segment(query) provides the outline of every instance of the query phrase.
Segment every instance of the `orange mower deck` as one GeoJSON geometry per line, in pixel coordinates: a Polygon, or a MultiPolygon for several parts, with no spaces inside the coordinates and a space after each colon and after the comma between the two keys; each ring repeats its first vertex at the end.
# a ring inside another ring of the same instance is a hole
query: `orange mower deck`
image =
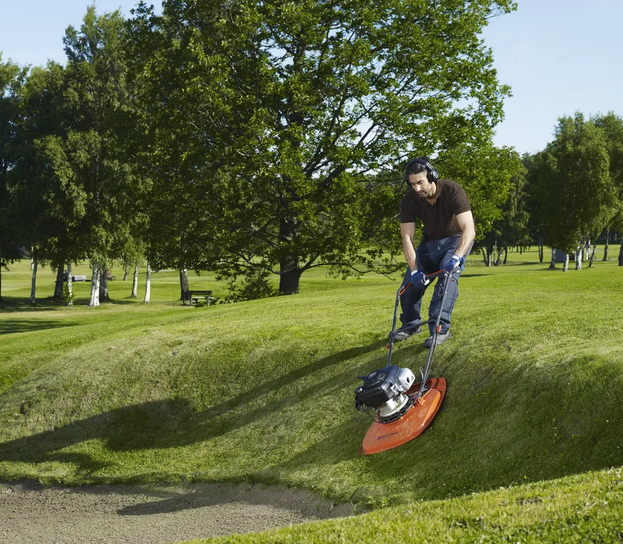
{"type": "MultiPolygon", "coordinates": [[[[364,439],[360,452],[365,455],[376,454],[402,445],[419,436],[432,422],[442,403],[446,390],[446,380],[441,377],[429,379],[426,383],[428,389],[416,403],[398,420],[390,423],[384,424],[376,422],[372,424],[364,439]]],[[[406,394],[410,396],[418,395],[421,383],[412,386],[406,394]]]]}

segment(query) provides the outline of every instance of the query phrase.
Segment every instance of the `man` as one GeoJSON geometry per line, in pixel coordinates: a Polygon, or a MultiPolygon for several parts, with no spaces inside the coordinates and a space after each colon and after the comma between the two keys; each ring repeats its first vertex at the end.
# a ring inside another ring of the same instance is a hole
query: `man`
{"type": "MultiPolygon", "coordinates": [[[[449,274],[446,301],[441,309],[442,289],[442,277],[438,281],[429,308],[429,320],[435,320],[441,311],[440,330],[436,344],[444,343],[450,336],[451,315],[458,295],[458,281],[465,259],[471,248],[475,237],[475,228],[470,204],[464,189],[454,181],[441,179],[427,157],[413,159],[407,166],[405,175],[409,191],[400,202],[401,233],[404,256],[408,265],[403,285],[412,284],[401,296],[401,328],[396,332],[395,340],[405,340],[412,335],[421,332],[421,320],[420,311],[422,297],[429,283],[424,276],[443,269],[449,274]],[[424,228],[422,239],[416,251],[414,241],[417,219],[421,220],[424,228]]],[[[430,335],[425,341],[425,346],[431,347],[435,323],[428,323],[430,335]]]]}

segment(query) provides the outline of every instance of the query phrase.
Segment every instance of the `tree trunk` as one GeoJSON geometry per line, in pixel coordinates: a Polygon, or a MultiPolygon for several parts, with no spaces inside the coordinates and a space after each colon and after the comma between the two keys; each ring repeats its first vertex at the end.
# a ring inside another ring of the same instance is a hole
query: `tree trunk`
{"type": "Polygon", "coordinates": [[[508,252],[508,248],[506,246],[504,249],[504,257],[503,264],[506,265],[507,263],[508,252]]]}
{"type": "Polygon", "coordinates": [[[501,259],[502,250],[500,248],[497,244],[494,247],[494,259],[495,257],[494,266],[496,266],[496,267],[500,265],[501,259]]]}
{"type": "Polygon", "coordinates": [[[147,263],[146,272],[146,279],[145,294],[144,303],[146,304],[150,303],[150,286],[151,270],[150,265],[151,264],[147,263]]]}
{"type": "Polygon", "coordinates": [[[124,268],[124,273],[123,280],[121,281],[126,281],[129,274],[129,268],[127,264],[126,264],[124,268]]]}
{"type": "Polygon", "coordinates": [[[183,305],[186,305],[186,301],[191,302],[190,299],[189,281],[188,280],[187,268],[183,267],[179,271],[181,295],[181,298],[183,305]]]}
{"type": "Polygon", "coordinates": [[[32,269],[31,290],[30,300],[30,304],[35,304],[36,296],[36,278],[38,266],[38,260],[34,258],[31,265],[32,269]]]}
{"type": "Polygon", "coordinates": [[[542,238],[539,237],[538,244],[538,250],[539,258],[539,262],[542,263],[544,259],[544,247],[542,238]]]}
{"type": "Polygon", "coordinates": [[[569,259],[569,254],[567,253],[565,253],[565,258],[563,266],[563,272],[564,272],[568,271],[569,259]]]}
{"type": "Polygon", "coordinates": [[[133,276],[133,282],[132,287],[131,298],[137,298],[138,277],[139,269],[139,264],[137,261],[135,264],[133,276]]]}
{"type": "Polygon", "coordinates": [[[99,290],[100,290],[99,296],[100,302],[109,302],[109,295],[107,273],[106,265],[102,265],[100,271],[100,286],[99,290]]]}
{"type": "Polygon", "coordinates": [[[87,307],[99,307],[100,305],[99,295],[100,291],[100,266],[97,264],[92,264],[92,268],[91,289],[90,301],[87,307]]]}
{"type": "Polygon", "coordinates": [[[490,267],[492,266],[492,251],[494,251],[487,248],[481,248],[483,259],[485,266],[490,267]]]}
{"type": "MultiPolygon", "coordinates": [[[[281,273],[280,277],[279,290],[280,294],[287,295],[298,294],[299,290],[299,285],[301,273],[300,269],[297,267],[295,268],[285,268],[286,271],[281,273]]],[[[282,263],[281,269],[284,270],[284,266],[282,263]]]]}
{"type": "Polygon", "coordinates": [[[3,302],[2,295],[2,261],[0,257],[0,303],[3,302]]]}
{"type": "Polygon", "coordinates": [[[555,269],[556,267],[556,249],[553,247],[552,246],[551,259],[549,269],[555,269]]]}
{"type": "Polygon", "coordinates": [[[71,261],[68,261],[67,266],[67,298],[66,302],[67,306],[73,306],[73,294],[72,271],[72,265],[71,261]]]}
{"type": "Polygon", "coordinates": [[[63,296],[65,275],[64,266],[64,262],[61,260],[58,265],[58,269],[57,270],[55,286],[53,298],[60,301],[63,300],[63,296]]]}
{"type": "Polygon", "coordinates": [[[581,270],[582,268],[583,256],[584,252],[584,248],[585,247],[581,246],[577,248],[576,247],[575,258],[575,270],[581,270]]]}
{"type": "Polygon", "coordinates": [[[620,249],[618,260],[618,264],[619,266],[623,266],[623,240],[622,238],[620,249]]]}
{"type": "MultiPolygon", "coordinates": [[[[299,290],[299,283],[302,272],[299,267],[299,263],[298,256],[290,253],[282,256],[280,259],[280,274],[279,293],[282,295],[289,295],[298,294],[299,290]]],[[[287,201],[282,201],[283,210],[286,215],[280,218],[279,233],[278,239],[281,244],[290,245],[295,238],[300,226],[299,221],[294,217],[288,217],[288,205],[287,201]]]]}
{"type": "Polygon", "coordinates": [[[603,261],[607,261],[608,259],[609,239],[609,231],[607,228],[606,233],[606,237],[604,250],[604,254],[603,261]]]}
{"type": "Polygon", "coordinates": [[[596,248],[597,248],[596,244],[594,245],[593,246],[592,251],[590,255],[589,262],[589,268],[593,266],[593,264],[596,252],[596,248]]]}

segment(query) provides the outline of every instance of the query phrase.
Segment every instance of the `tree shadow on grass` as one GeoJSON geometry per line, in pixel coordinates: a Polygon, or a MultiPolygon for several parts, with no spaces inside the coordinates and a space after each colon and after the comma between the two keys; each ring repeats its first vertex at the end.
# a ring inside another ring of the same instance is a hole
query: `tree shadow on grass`
{"type": "MultiPolygon", "coordinates": [[[[383,346],[386,340],[380,340],[367,346],[346,350],[318,360],[301,368],[251,389],[224,402],[204,410],[197,410],[191,402],[183,398],[164,399],[120,408],[70,423],[62,427],[9,441],[0,444],[0,462],[46,463],[52,461],[75,464],[82,473],[98,471],[105,466],[86,453],[62,451],[80,443],[95,439],[103,440],[110,451],[121,452],[181,447],[219,437],[263,419],[274,422],[282,411],[322,394],[341,396],[345,384],[356,384],[356,375],[368,372],[369,361],[347,364],[349,360],[358,358],[383,346]],[[343,369],[315,382],[308,379],[316,373],[336,364],[345,365],[343,369]],[[286,392],[277,398],[270,396],[276,391],[286,392]]],[[[27,409],[21,413],[27,417],[27,409]]]]}
{"type": "Polygon", "coordinates": [[[53,298],[54,297],[42,298],[37,298],[35,304],[31,304],[29,297],[16,297],[3,295],[2,300],[0,303],[0,313],[8,312],[49,311],[57,309],[57,308],[66,307],[66,303],[53,298]]]}
{"type": "Polygon", "coordinates": [[[0,335],[9,334],[29,332],[59,328],[76,326],[78,324],[55,321],[36,319],[37,320],[21,319],[10,319],[8,320],[0,321],[0,335]]]}

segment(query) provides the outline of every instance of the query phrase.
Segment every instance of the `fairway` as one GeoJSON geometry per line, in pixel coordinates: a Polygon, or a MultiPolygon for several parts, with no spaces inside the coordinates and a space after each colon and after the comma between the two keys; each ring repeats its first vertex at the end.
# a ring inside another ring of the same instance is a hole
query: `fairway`
{"type": "MultiPolygon", "coordinates": [[[[488,534],[501,538],[539,536],[521,526],[555,521],[543,540],[567,538],[555,520],[577,512],[579,526],[602,527],[610,542],[622,537],[623,404],[620,395],[623,384],[623,270],[614,259],[577,271],[548,270],[533,251],[510,255],[508,265],[486,269],[474,254],[460,280],[460,297],[453,315],[452,339],[437,348],[431,375],[446,377],[448,393],[434,423],[421,437],[397,449],[367,458],[357,453],[370,421],[354,409],[353,394],[360,376],[384,365],[397,281],[378,276],[344,281],[328,278],[322,270],[302,277],[300,295],[205,307],[183,307],[179,301],[178,272],[152,274],[152,305],[130,296],[131,282],[110,282],[112,302],[94,310],[86,308],[88,284],[79,284],[74,308],[57,306],[45,298],[53,291],[53,273],[40,271],[37,304],[29,308],[29,264],[15,264],[2,278],[4,303],[0,307],[0,480],[26,479],[70,485],[113,483],[248,482],[294,486],[320,493],[335,500],[384,510],[364,515],[371,541],[395,527],[397,541],[408,541],[409,531],[431,531],[442,541],[452,535],[488,534]],[[496,519],[492,524],[476,523],[477,511],[496,519]],[[595,498],[592,508],[583,507],[585,494],[595,498]]],[[[260,537],[257,541],[327,541],[330,535],[348,540],[360,522],[353,519],[305,525],[260,537]]],[[[423,334],[397,345],[392,362],[417,372],[426,360],[423,334]]],[[[209,274],[191,278],[191,287],[211,289],[222,298],[227,290],[209,274]]]]}

